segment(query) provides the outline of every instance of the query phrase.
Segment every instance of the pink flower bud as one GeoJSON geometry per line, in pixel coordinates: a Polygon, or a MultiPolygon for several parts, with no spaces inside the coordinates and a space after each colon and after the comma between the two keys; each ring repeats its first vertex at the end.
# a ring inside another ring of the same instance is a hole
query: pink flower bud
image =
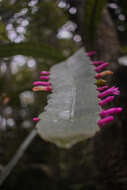
{"type": "Polygon", "coordinates": [[[115,108],[111,108],[106,110],[102,110],[99,115],[102,117],[105,117],[109,115],[120,113],[122,110],[122,108],[121,107],[117,107],[115,108]]]}
{"type": "Polygon", "coordinates": [[[40,74],[43,75],[50,75],[50,72],[46,71],[41,71],[40,74]]]}
{"type": "Polygon", "coordinates": [[[99,100],[99,105],[102,106],[114,100],[114,96],[110,96],[106,98],[100,101],[99,100]]]}
{"type": "Polygon", "coordinates": [[[36,81],[32,84],[35,86],[42,85],[43,86],[47,86],[51,85],[51,82],[44,82],[40,81],[36,81]]]}
{"type": "Polygon", "coordinates": [[[94,61],[93,60],[92,65],[96,66],[100,65],[104,63],[104,61],[94,61]]]}
{"type": "Polygon", "coordinates": [[[36,117],[32,119],[34,122],[38,122],[40,119],[37,117],[36,117]]]}
{"type": "Polygon", "coordinates": [[[101,119],[98,121],[98,125],[101,127],[102,127],[107,124],[113,121],[114,119],[114,117],[113,116],[109,116],[103,119],[101,119]]]}
{"type": "Polygon", "coordinates": [[[101,73],[97,73],[95,76],[96,79],[98,79],[102,77],[101,73]]]}
{"type": "Polygon", "coordinates": [[[90,56],[88,57],[95,55],[96,53],[96,51],[89,51],[91,52],[87,52],[87,56],[90,56]]]}
{"type": "Polygon", "coordinates": [[[96,79],[106,76],[111,75],[113,75],[113,72],[109,70],[105,70],[107,71],[102,71],[101,73],[97,73],[95,76],[96,79]]]}
{"type": "Polygon", "coordinates": [[[37,87],[33,87],[32,90],[32,91],[36,92],[43,91],[48,91],[48,92],[52,91],[52,87],[50,86],[35,86],[37,87]]]}
{"type": "Polygon", "coordinates": [[[45,91],[50,92],[52,91],[52,87],[51,86],[47,86],[45,91]]]}
{"type": "Polygon", "coordinates": [[[97,88],[98,91],[102,91],[108,89],[108,86],[105,86],[97,88]]]}
{"type": "Polygon", "coordinates": [[[49,80],[49,77],[47,76],[40,76],[40,79],[45,80],[49,80]]]}
{"type": "Polygon", "coordinates": [[[102,98],[109,95],[119,95],[120,94],[120,90],[119,92],[118,88],[113,87],[111,88],[110,88],[102,92],[98,95],[98,98],[102,98]]]}
{"type": "Polygon", "coordinates": [[[101,70],[109,65],[109,63],[104,63],[99,66],[95,68],[96,73],[97,72],[101,71],[101,70]]]}

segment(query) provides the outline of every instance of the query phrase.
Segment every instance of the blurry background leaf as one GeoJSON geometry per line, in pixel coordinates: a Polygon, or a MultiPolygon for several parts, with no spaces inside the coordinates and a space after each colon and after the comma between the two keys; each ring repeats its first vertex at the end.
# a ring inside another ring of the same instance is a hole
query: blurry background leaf
{"type": "Polygon", "coordinates": [[[18,55],[31,56],[37,58],[37,57],[49,59],[54,60],[57,62],[58,61],[60,61],[65,58],[62,52],[58,49],[58,50],[53,47],[46,45],[35,43],[17,43],[19,44],[13,43],[8,43],[10,44],[5,44],[0,46],[0,58],[8,57],[16,55],[20,54],[18,55]]]}
{"type": "Polygon", "coordinates": [[[102,12],[107,2],[107,0],[101,0],[103,1],[97,0],[90,0],[88,1],[87,1],[84,8],[85,15],[84,22],[85,20],[84,25],[84,29],[86,37],[86,38],[89,44],[91,44],[91,47],[88,48],[91,48],[93,46],[96,38],[96,33],[101,20],[102,12]]]}

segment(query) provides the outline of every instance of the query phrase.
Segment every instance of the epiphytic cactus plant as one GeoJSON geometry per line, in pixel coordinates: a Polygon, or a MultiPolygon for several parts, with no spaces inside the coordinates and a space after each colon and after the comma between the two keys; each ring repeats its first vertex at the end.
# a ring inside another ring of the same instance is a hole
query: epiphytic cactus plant
{"type": "Polygon", "coordinates": [[[52,87],[52,93],[48,97],[48,103],[46,107],[44,112],[40,114],[38,119],[34,118],[34,121],[38,121],[37,124],[37,130],[41,137],[46,140],[54,143],[62,147],[67,148],[71,146],[76,143],[88,138],[94,135],[98,129],[96,122],[98,117],[97,113],[99,111],[95,96],[97,96],[95,85],[94,72],[92,69],[92,63],[89,57],[95,55],[96,51],[85,53],[84,49],[80,49],[79,51],[66,61],[56,65],[51,68],[50,72],[42,72],[40,77],[41,81],[34,82],[35,88],[34,86],[33,91],[51,91],[52,87]]]}
{"type": "Polygon", "coordinates": [[[110,108],[105,110],[103,108],[105,105],[114,100],[114,95],[119,95],[120,93],[119,88],[114,86],[109,88],[107,82],[104,78],[109,75],[113,75],[113,72],[109,70],[105,70],[109,63],[102,61],[94,61],[91,63],[90,58],[97,53],[95,51],[84,53],[84,49],[81,49],[73,56],[66,61],[52,67],[50,71],[41,71],[40,74],[41,74],[40,79],[44,81],[37,81],[33,83],[35,87],[33,87],[33,91],[43,91],[52,92],[52,94],[48,96],[48,104],[46,107],[44,112],[39,115],[39,118],[33,118],[34,121],[37,122],[37,130],[40,135],[46,140],[50,141],[62,147],[69,147],[76,143],[89,137],[95,134],[97,130],[96,121],[98,117],[97,115],[99,112],[98,107],[96,101],[96,96],[100,99],[99,104],[103,109],[99,114],[101,118],[98,122],[99,128],[107,124],[112,122],[114,119],[114,115],[120,113],[123,109],[119,107],[110,108]],[[95,89],[94,82],[94,78],[92,68],[94,64],[96,73],[95,78],[97,79],[97,83],[99,94],[97,95],[95,89]]]}

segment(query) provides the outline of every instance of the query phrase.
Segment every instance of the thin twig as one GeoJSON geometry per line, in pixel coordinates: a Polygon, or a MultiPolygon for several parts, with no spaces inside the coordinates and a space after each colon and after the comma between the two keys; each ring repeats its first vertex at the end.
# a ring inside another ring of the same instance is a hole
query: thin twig
{"type": "Polygon", "coordinates": [[[23,155],[25,151],[28,147],[34,138],[36,136],[37,132],[34,128],[30,133],[25,139],[21,145],[20,146],[17,152],[16,153],[7,165],[3,170],[0,176],[0,186],[1,186],[8,176],[19,160],[23,155]]]}

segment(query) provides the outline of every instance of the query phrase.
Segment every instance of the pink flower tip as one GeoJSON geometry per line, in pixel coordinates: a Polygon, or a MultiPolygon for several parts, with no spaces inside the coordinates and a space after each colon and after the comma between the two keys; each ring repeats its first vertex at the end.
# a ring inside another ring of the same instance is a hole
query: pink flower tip
{"type": "Polygon", "coordinates": [[[40,119],[37,117],[33,118],[34,123],[35,122],[38,122],[40,119]]]}
{"type": "Polygon", "coordinates": [[[114,116],[109,116],[103,119],[100,119],[98,122],[99,127],[102,127],[107,124],[113,121],[114,120],[114,116]]]}
{"type": "Polygon", "coordinates": [[[47,86],[45,91],[50,92],[52,91],[52,87],[51,86],[47,86]]]}
{"type": "Polygon", "coordinates": [[[98,98],[102,98],[111,94],[112,95],[119,95],[120,93],[120,91],[118,89],[120,88],[112,87],[102,92],[98,95],[98,98]]]}
{"type": "Polygon", "coordinates": [[[109,63],[105,62],[107,63],[104,63],[96,67],[95,70],[97,72],[101,71],[103,69],[109,65],[109,63]]]}
{"type": "Polygon", "coordinates": [[[49,77],[47,76],[40,76],[40,79],[45,80],[49,80],[49,77]]]}
{"type": "Polygon", "coordinates": [[[98,66],[104,63],[104,61],[94,61],[93,60],[92,65],[97,66],[98,66]]]}
{"type": "Polygon", "coordinates": [[[90,56],[88,57],[95,55],[96,53],[96,51],[89,51],[91,52],[87,52],[87,56],[90,56]]]}
{"type": "Polygon", "coordinates": [[[108,89],[108,86],[106,85],[102,87],[98,87],[97,90],[101,92],[102,91],[108,89]]]}
{"type": "Polygon", "coordinates": [[[36,81],[32,84],[35,86],[42,85],[43,86],[47,86],[51,85],[51,82],[40,81],[36,81]]]}
{"type": "Polygon", "coordinates": [[[106,98],[100,101],[99,100],[99,105],[102,106],[103,106],[108,103],[114,100],[114,96],[110,96],[106,98]]]}
{"type": "Polygon", "coordinates": [[[102,77],[103,76],[99,73],[98,72],[95,76],[96,79],[98,79],[102,77]]]}
{"type": "Polygon", "coordinates": [[[50,75],[50,72],[46,71],[41,71],[40,74],[43,75],[50,75]]]}

